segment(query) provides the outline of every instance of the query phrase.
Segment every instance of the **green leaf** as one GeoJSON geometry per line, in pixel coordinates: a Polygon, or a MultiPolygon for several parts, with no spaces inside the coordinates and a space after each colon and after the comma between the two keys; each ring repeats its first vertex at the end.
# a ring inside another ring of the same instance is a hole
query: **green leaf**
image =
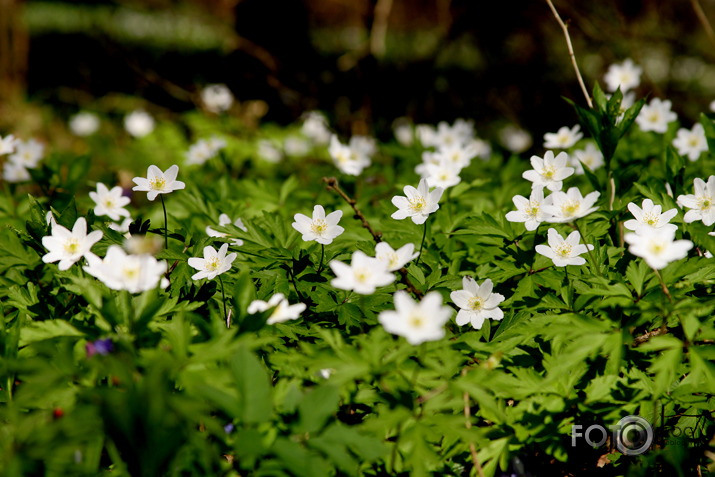
{"type": "Polygon", "coordinates": [[[300,417],[297,432],[314,432],[322,428],[325,424],[329,417],[333,415],[337,410],[339,399],[339,395],[338,388],[329,384],[324,384],[311,391],[307,392],[298,407],[300,417]]]}
{"type": "Polygon", "coordinates": [[[268,421],[272,414],[271,384],[264,366],[249,349],[246,345],[240,345],[229,364],[240,396],[242,412],[240,418],[247,423],[260,423],[268,421]]]}

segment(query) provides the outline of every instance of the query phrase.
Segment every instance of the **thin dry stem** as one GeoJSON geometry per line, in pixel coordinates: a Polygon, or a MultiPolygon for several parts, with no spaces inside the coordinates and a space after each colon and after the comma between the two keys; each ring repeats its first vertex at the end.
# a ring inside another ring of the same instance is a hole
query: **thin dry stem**
{"type": "Polygon", "coordinates": [[[667,327],[664,332],[662,327],[657,329],[653,330],[635,338],[634,342],[636,346],[640,345],[650,340],[652,337],[667,333],[667,327]]]}
{"type": "Polygon", "coordinates": [[[695,12],[705,31],[711,43],[715,46],[715,32],[706,15],[701,5],[700,4],[699,0],[691,0],[691,3],[695,12]]]}
{"type": "Polygon", "coordinates": [[[569,33],[568,32],[568,25],[564,23],[553,4],[551,0],[546,0],[552,12],[563,31],[566,41],[569,53],[579,84],[586,99],[589,108],[593,108],[593,104],[587,90],[579,69],[573,49],[569,33]]]}
{"type": "MultiPolygon", "coordinates": [[[[321,180],[326,184],[326,188],[337,193],[352,207],[355,213],[355,217],[361,221],[363,227],[367,229],[376,243],[380,243],[382,240],[382,234],[374,230],[356,204],[356,201],[347,195],[340,187],[338,181],[335,177],[325,177],[321,180]]],[[[414,286],[409,279],[407,269],[404,267],[399,270],[402,282],[406,287],[407,291],[411,293],[418,298],[423,298],[423,293],[414,286]]]]}

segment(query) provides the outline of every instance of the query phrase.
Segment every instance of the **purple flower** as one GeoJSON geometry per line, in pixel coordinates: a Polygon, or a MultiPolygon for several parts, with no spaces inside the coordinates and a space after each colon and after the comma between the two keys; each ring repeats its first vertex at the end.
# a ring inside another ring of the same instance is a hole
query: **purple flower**
{"type": "Polygon", "coordinates": [[[109,354],[113,349],[113,344],[111,339],[107,338],[108,339],[99,339],[93,342],[88,342],[86,345],[87,356],[90,357],[96,354],[105,355],[109,354]]]}
{"type": "Polygon", "coordinates": [[[224,430],[226,434],[228,434],[232,433],[234,429],[234,425],[232,423],[228,423],[228,424],[224,426],[224,430]]]}

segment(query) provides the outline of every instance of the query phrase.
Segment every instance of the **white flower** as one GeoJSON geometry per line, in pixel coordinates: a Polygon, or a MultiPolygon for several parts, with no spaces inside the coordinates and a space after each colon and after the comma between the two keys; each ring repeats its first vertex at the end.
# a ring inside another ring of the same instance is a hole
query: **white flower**
{"type": "Polygon", "coordinates": [[[274,145],[271,141],[263,139],[265,140],[259,140],[257,144],[257,153],[259,157],[267,162],[274,163],[279,163],[283,156],[281,149],[274,145]]]}
{"type": "Polygon", "coordinates": [[[628,204],[628,209],[635,218],[624,222],[624,226],[629,230],[633,231],[637,234],[642,234],[650,232],[651,230],[663,228],[670,229],[674,232],[677,230],[677,225],[668,223],[677,213],[677,209],[673,208],[665,212],[661,213],[661,205],[655,205],[651,199],[644,199],[641,208],[632,202],[628,204]]]}
{"type": "Polygon", "coordinates": [[[638,87],[640,83],[640,77],[642,73],[642,68],[634,64],[634,62],[630,59],[626,59],[623,63],[610,65],[610,66],[604,78],[609,91],[614,92],[620,87],[620,91],[624,93],[629,90],[638,87]]]}
{"type": "Polygon", "coordinates": [[[301,137],[297,136],[290,136],[285,138],[284,142],[283,147],[287,155],[295,157],[301,157],[307,155],[310,151],[310,143],[305,139],[301,137]]]}
{"type": "Polygon", "coordinates": [[[159,287],[165,288],[168,284],[168,280],[164,278],[167,268],[167,261],[158,261],[152,256],[148,254],[134,255],[127,254],[119,245],[112,245],[108,248],[106,256],[103,260],[93,254],[87,256],[88,265],[83,267],[86,272],[100,280],[109,288],[115,290],[126,290],[132,293],[139,293],[159,287]]]}
{"type": "Polygon", "coordinates": [[[458,164],[443,158],[436,164],[430,163],[425,165],[426,178],[428,186],[433,187],[437,187],[444,189],[458,184],[461,180],[460,175],[461,168],[458,164]]]}
{"type": "Polygon", "coordinates": [[[333,259],[329,264],[336,277],[331,281],[331,285],[336,288],[347,290],[354,290],[356,293],[368,295],[374,293],[377,287],[385,286],[391,284],[395,278],[394,274],[388,272],[386,263],[376,258],[370,257],[360,251],[355,251],[352,256],[351,264],[349,266],[342,262],[333,259]]]}
{"type": "Polygon", "coordinates": [[[261,300],[255,300],[250,303],[247,309],[248,314],[253,314],[263,312],[271,308],[275,308],[266,321],[267,325],[299,318],[301,313],[306,309],[306,305],[302,303],[291,305],[282,293],[277,293],[270,298],[268,302],[261,300]]]}
{"type": "Polygon", "coordinates": [[[373,137],[364,135],[355,135],[350,138],[348,145],[351,149],[369,158],[377,153],[377,145],[375,140],[373,137]]]}
{"type": "Polygon", "coordinates": [[[15,152],[8,157],[9,161],[14,163],[17,165],[30,169],[35,169],[42,158],[44,154],[44,145],[34,139],[30,139],[27,141],[17,141],[15,145],[15,152]]]}
{"type": "Polygon", "coordinates": [[[342,215],[342,210],[337,210],[332,212],[326,216],[324,208],[320,205],[315,205],[313,211],[312,218],[300,213],[294,215],[295,222],[292,223],[293,228],[302,234],[302,240],[307,241],[314,240],[319,243],[326,245],[331,243],[338,236],[344,232],[344,227],[337,225],[342,215]]]}
{"type": "Polygon", "coordinates": [[[581,238],[578,231],[573,231],[565,240],[554,228],[549,228],[547,235],[548,246],[540,244],[535,247],[536,252],[552,260],[555,266],[560,267],[571,265],[582,265],[586,263],[585,259],[579,255],[594,249],[594,246],[590,244],[585,245],[579,243],[581,238]]]}
{"type": "Polygon", "coordinates": [[[426,341],[433,341],[441,339],[445,335],[444,326],[454,311],[449,307],[442,305],[442,298],[440,294],[434,291],[425,295],[421,302],[415,302],[403,289],[394,293],[395,312],[388,310],[380,312],[378,319],[387,332],[405,337],[410,344],[417,345],[426,341]]]}
{"type": "Polygon", "coordinates": [[[222,149],[226,148],[227,144],[225,140],[222,138],[215,136],[211,136],[210,138],[206,140],[206,141],[211,148],[217,153],[222,149]]]}
{"type": "Polygon", "coordinates": [[[551,205],[544,205],[544,213],[552,215],[545,221],[553,223],[560,223],[571,222],[577,219],[585,216],[599,209],[593,206],[600,196],[600,192],[596,191],[590,193],[583,197],[579,189],[575,187],[570,187],[567,192],[557,191],[550,195],[551,201],[551,205]]]}
{"type": "Polygon", "coordinates": [[[636,122],[642,131],[653,131],[659,133],[666,133],[669,123],[677,119],[677,115],[671,111],[671,100],[662,101],[658,98],[653,98],[648,105],[644,105],[636,118],[636,122]]]}
{"type": "Polygon", "coordinates": [[[551,149],[568,149],[574,145],[583,137],[583,133],[580,132],[580,125],[577,124],[571,129],[565,126],[561,127],[556,133],[548,133],[544,134],[544,148],[551,149]]]}
{"type": "Polygon", "coordinates": [[[569,157],[566,152],[562,152],[555,156],[551,150],[545,152],[543,159],[535,155],[531,157],[530,161],[533,169],[523,172],[522,177],[532,182],[532,188],[545,187],[552,191],[557,191],[561,190],[563,183],[562,181],[574,173],[574,168],[566,166],[569,157]]]}
{"type": "MultiPolygon", "coordinates": [[[[229,236],[229,234],[216,231],[209,226],[205,228],[207,234],[211,237],[215,237],[224,238],[229,236]]],[[[230,218],[227,214],[223,213],[219,217],[219,226],[223,226],[231,224],[232,222],[230,218]]],[[[245,232],[249,231],[242,222],[241,218],[237,218],[232,224],[245,232]]],[[[232,244],[236,246],[241,246],[244,242],[240,239],[233,239],[232,244]]]]}
{"type": "Polygon", "coordinates": [[[234,97],[229,88],[224,84],[211,84],[204,87],[201,92],[201,98],[207,110],[216,113],[226,111],[230,108],[234,101],[234,97]]]}
{"type": "Polygon", "coordinates": [[[110,223],[109,228],[120,233],[124,234],[127,238],[131,236],[129,233],[129,228],[133,220],[131,217],[127,217],[120,223],[110,223]]]}
{"type": "Polygon", "coordinates": [[[583,167],[584,165],[592,171],[596,170],[604,165],[605,163],[603,155],[596,145],[589,142],[583,150],[575,150],[571,159],[570,164],[575,170],[575,175],[583,175],[584,171],[583,167]]]}
{"type": "Polygon", "coordinates": [[[693,243],[688,240],[674,240],[676,232],[672,229],[661,228],[659,229],[653,229],[643,234],[629,233],[624,236],[624,240],[630,244],[629,251],[634,255],[644,258],[647,264],[651,267],[657,270],[664,268],[669,263],[686,257],[689,250],[693,247],[693,243]]]}
{"type": "Polygon", "coordinates": [[[127,132],[134,137],[141,138],[151,133],[155,127],[155,122],[152,116],[142,110],[136,110],[129,114],[124,119],[124,126],[127,132]]]}
{"type": "Polygon", "coordinates": [[[360,174],[364,168],[368,167],[371,162],[368,156],[358,149],[341,143],[334,134],[330,139],[330,144],[328,151],[334,163],[339,169],[343,173],[356,176],[360,174]]]}
{"type": "Polygon", "coordinates": [[[72,133],[78,136],[83,137],[89,136],[95,133],[99,129],[100,123],[99,117],[95,114],[86,111],[82,111],[71,117],[69,121],[69,126],[72,133]]]}
{"type": "Polygon", "coordinates": [[[410,217],[415,224],[423,224],[431,213],[435,212],[439,207],[438,203],[444,190],[438,187],[430,192],[426,179],[421,179],[417,189],[409,185],[404,187],[405,196],[394,196],[391,201],[399,210],[395,212],[390,216],[394,219],[401,220],[410,217]]]}
{"type": "Polygon", "coordinates": [[[319,145],[325,145],[330,141],[332,134],[329,128],[325,116],[319,112],[315,111],[305,112],[303,116],[303,122],[301,130],[303,134],[315,143],[319,145]]]}
{"type": "Polygon", "coordinates": [[[432,147],[436,146],[436,130],[433,126],[425,124],[420,124],[415,127],[415,135],[423,147],[432,147]]]}
{"type": "Polygon", "coordinates": [[[517,209],[516,211],[511,211],[506,214],[506,219],[511,222],[524,222],[527,231],[531,231],[536,230],[540,223],[545,221],[552,216],[544,211],[544,207],[552,204],[551,196],[544,198],[543,188],[534,188],[529,199],[519,195],[514,196],[512,200],[517,209]]]}
{"type": "Polygon", "coordinates": [[[87,223],[85,217],[80,217],[76,221],[71,232],[66,228],[58,224],[53,224],[51,236],[42,237],[42,244],[49,252],[42,257],[43,262],[48,263],[59,261],[59,270],[66,270],[77,261],[89,253],[92,246],[102,238],[103,234],[101,231],[93,231],[87,235],[87,223]]]}
{"type": "Polygon", "coordinates": [[[491,157],[492,149],[491,145],[487,141],[478,138],[474,138],[471,142],[466,143],[466,147],[474,151],[475,157],[478,157],[483,160],[487,160],[491,157]]]}
{"type": "Polygon", "coordinates": [[[508,125],[499,132],[499,137],[500,141],[505,148],[513,153],[518,154],[527,150],[534,143],[530,133],[520,128],[513,125],[508,125]]]}
{"type": "Polygon", "coordinates": [[[167,194],[185,188],[185,183],[176,179],[179,169],[178,165],[173,165],[163,172],[155,165],[148,166],[147,178],[137,177],[133,178],[133,182],[137,185],[131,190],[136,191],[143,191],[148,192],[147,198],[151,201],[155,200],[158,194],[167,194]]]}
{"type": "Polygon", "coordinates": [[[457,169],[462,169],[468,166],[473,158],[477,155],[478,150],[477,149],[478,145],[473,139],[468,143],[459,143],[447,146],[440,147],[435,154],[439,161],[444,161],[453,164],[457,169]]]}
{"type": "Polygon", "coordinates": [[[217,151],[207,140],[200,140],[190,146],[188,151],[186,154],[187,159],[186,162],[187,165],[198,164],[203,164],[216,155],[217,151]]]}
{"type": "Polygon", "coordinates": [[[231,266],[237,255],[236,252],[226,255],[229,243],[224,243],[217,252],[213,247],[209,246],[204,247],[204,258],[192,257],[188,259],[188,265],[200,271],[190,277],[194,280],[199,280],[204,278],[213,279],[217,276],[231,269],[231,266]]]}
{"type": "Polygon", "coordinates": [[[711,112],[715,112],[715,100],[714,100],[710,103],[709,108],[711,112]]]}
{"type": "Polygon", "coordinates": [[[700,157],[701,153],[708,150],[708,144],[702,124],[698,123],[690,130],[681,127],[677,132],[677,137],[673,140],[673,144],[677,149],[679,154],[682,155],[687,156],[690,161],[695,161],[700,157]]]}
{"type": "Polygon", "coordinates": [[[684,222],[690,223],[701,219],[704,225],[709,226],[715,223],[715,176],[710,176],[706,184],[701,178],[694,178],[694,190],[695,194],[681,195],[677,197],[677,203],[681,208],[686,207],[690,209],[684,216],[684,222]]]}
{"type": "Polygon", "coordinates": [[[409,243],[396,250],[394,250],[387,242],[379,242],[375,248],[376,258],[381,261],[386,265],[387,271],[392,272],[396,271],[404,267],[406,264],[419,256],[419,252],[414,252],[414,244],[409,243]]]}
{"type": "Polygon", "coordinates": [[[474,329],[481,329],[483,323],[486,318],[490,318],[496,320],[501,320],[504,316],[503,311],[497,306],[506,299],[503,295],[496,293],[492,293],[493,285],[490,279],[486,279],[480,287],[472,277],[466,276],[463,279],[463,289],[451,292],[450,296],[452,300],[460,309],[456,318],[456,323],[461,326],[470,322],[474,329]]]}
{"type": "Polygon", "coordinates": [[[393,128],[395,137],[400,144],[406,147],[410,147],[414,142],[414,138],[415,134],[412,126],[409,122],[403,121],[402,122],[396,121],[393,128]]]}
{"type": "Polygon", "coordinates": [[[0,137],[0,155],[10,154],[14,152],[16,143],[18,140],[11,134],[4,138],[0,137]]]}
{"type": "Polygon", "coordinates": [[[23,166],[10,161],[6,161],[3,165],[3,179],[10,183],[14,183],[27,181],[31,179],[31,177],[28,170],[23,166]]]}
{"type": "Polygon", "coordinates": [[[130,199],[122,195],[123,191],[120,186],[116,186],[110,190],[102,183],[97,183],[97,191],[90,191],[88,196],[95,202],[96,206],[94,210],[95,215],[100,216],[107,215],[111,220],[116,221],[120,220],[120,216],[129,217],[130,213],[123,207],[130,203],[130,199]]]}

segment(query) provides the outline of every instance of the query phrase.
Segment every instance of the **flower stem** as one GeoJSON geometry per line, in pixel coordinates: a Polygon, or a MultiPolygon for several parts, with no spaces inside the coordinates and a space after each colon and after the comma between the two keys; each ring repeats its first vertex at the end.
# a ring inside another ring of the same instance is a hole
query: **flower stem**
{"type": "Polygon", "coordinates": [[[417,257],[416,265],[419,265],[420,262],[422,257],[422,252],[426,237],[427,233],[427,221],[425,221],[424,225],[423,234],[420,247],[419,254],[418,259],[417,257]]]}
{"type": "Polygon", "coordinates": [[[222,298],[224,315],[224,319],[228,324],[228,316],[226,304],[225,292],[225,288],[221,275],[218,275],[219,280],[221,287],[222,298]]]}
{"type": "Polygon", "coordinates": [[[325,245],[323,244],[321,244],[321,254],[320,258],[319,265],[317,272],[318,275],[322,275],[321,274],[323,267],[324,254],[325,250],[325,245]]]}
{"type": "Polygon", "coordinates": [[[670,301],[672,302],[672,297],[670,293],[669,292],[668,288],[663,279],[661,275],[657,269],[653,268],[653,270],[655,273],[660,282],[662,290],[669,300],[670,301]]]}
{"type": "Polygon", "coordinates": [[[165,203],[163,196],[163,194],[159,194],[161,201],[163,209],[164,221],[164,227],[165,245],[165,249],[168,249],[168,226],[167,213],[165,203]]]}

